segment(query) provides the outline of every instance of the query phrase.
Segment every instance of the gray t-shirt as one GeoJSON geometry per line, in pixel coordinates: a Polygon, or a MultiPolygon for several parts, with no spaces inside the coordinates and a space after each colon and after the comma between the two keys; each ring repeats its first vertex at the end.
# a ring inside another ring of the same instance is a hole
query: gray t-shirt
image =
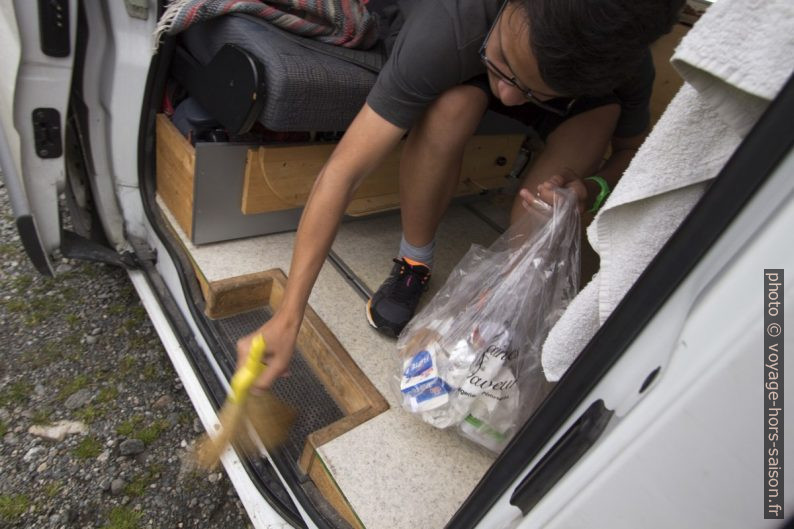
{"type": "MultiPolygon", "coordinates": [[[[367,98],[368,105],[384,119],[401,128],[410,129],[428,106],[444,91],[484,75],[486,70],[479,57],[479,49],[498,12],[502,0],[419,0],[402,6],[405,12],[405,22],[396,40],[390,55],[367,98]]],[[[649,103],[655,71],[649,51],[645,63],[635,77],[617,88],[611,96],[595,98],[581,98],[571,115],[617,100],[621,105],[621,114],[614,134],[622,138],[641,133],[649,124],[649,103]]],[[[514,107],[518,119],[528,122],[521,117],[523,107],[531,107],[532,121],[541,120],[546,134],[563,120],[530,104],[514,107]]],[[[485,82],[475,83],[487,91],[485,82]]]]}

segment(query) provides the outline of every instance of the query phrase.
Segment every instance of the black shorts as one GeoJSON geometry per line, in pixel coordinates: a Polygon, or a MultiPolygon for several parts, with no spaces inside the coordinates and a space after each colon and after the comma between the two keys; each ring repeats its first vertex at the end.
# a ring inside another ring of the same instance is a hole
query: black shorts
{"type": "MultiPolygon", "coordinates": [[[[614,103],[619,104],[619,99],[615,94],[599,97],[582,97],[577,99],[566,116],[561,116],[543,109],[529,102],[525,104],[516,106],[506,106],[492,93],[488,80],[487,75],[483,74],[464,83],[481,88],[487,95],[489,99],[489,109],[500,114],[510,117],[534,129],[544,141],[550,133],[554,131],[562,122],[574,116],[601,106],[614,103]]],[[[568,103],[570,99],[561,99],[557,102],[564,108],[568,103]]],[[[548,102],[553,105],[556,100],[552,100],[548,102]]]]}

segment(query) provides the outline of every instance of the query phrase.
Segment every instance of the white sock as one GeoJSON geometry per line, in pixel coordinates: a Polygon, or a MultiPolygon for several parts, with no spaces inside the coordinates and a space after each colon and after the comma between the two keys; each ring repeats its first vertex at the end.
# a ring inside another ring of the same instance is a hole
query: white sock
{"type": "Polygon", "coordinates": [[[432,269],[434,256],[435,239],[426,245],[421,247],[414,246],[407,242],[403,234],[400,245],[399,256],[423,263],[428,267],[432,269]]]}

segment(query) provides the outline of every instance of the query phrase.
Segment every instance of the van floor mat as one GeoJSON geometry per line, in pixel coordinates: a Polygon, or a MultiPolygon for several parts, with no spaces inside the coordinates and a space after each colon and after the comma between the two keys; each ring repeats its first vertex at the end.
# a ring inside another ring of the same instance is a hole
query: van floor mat
{"type": "MultiPolygon", "coordinates": [[[[296,349],[291,362],[289,376],[280,378],[274,383],[272,390],[274,394],[297,411],[296,420],[282,449],[286,453],[296,472],[300,475],[297,464],[303,450],[308,435],[344,417],[343,413],[313,373],[299,349],[296,349]]],[[[241,337],[254,331],[273,315],[268,309],[256,309],[236,316],[210,321],[210,325],[215,326],[225,351],[232,361],[236,358],[236,341],[241,337]]]]}

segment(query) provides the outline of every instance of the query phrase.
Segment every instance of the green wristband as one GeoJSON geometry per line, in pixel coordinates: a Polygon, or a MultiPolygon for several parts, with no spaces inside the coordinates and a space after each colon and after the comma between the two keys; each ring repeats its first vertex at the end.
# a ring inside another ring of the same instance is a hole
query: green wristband
{"type": "Polygon", "coordinates": [[[600,208],[611,192],[609,185],[604,178],[597,175],[596,175],[585,178],[585,180],[595,181],[600,187],[600,192],[596,197],[592,208],[587,212],[595,214],[600,208]]]}

